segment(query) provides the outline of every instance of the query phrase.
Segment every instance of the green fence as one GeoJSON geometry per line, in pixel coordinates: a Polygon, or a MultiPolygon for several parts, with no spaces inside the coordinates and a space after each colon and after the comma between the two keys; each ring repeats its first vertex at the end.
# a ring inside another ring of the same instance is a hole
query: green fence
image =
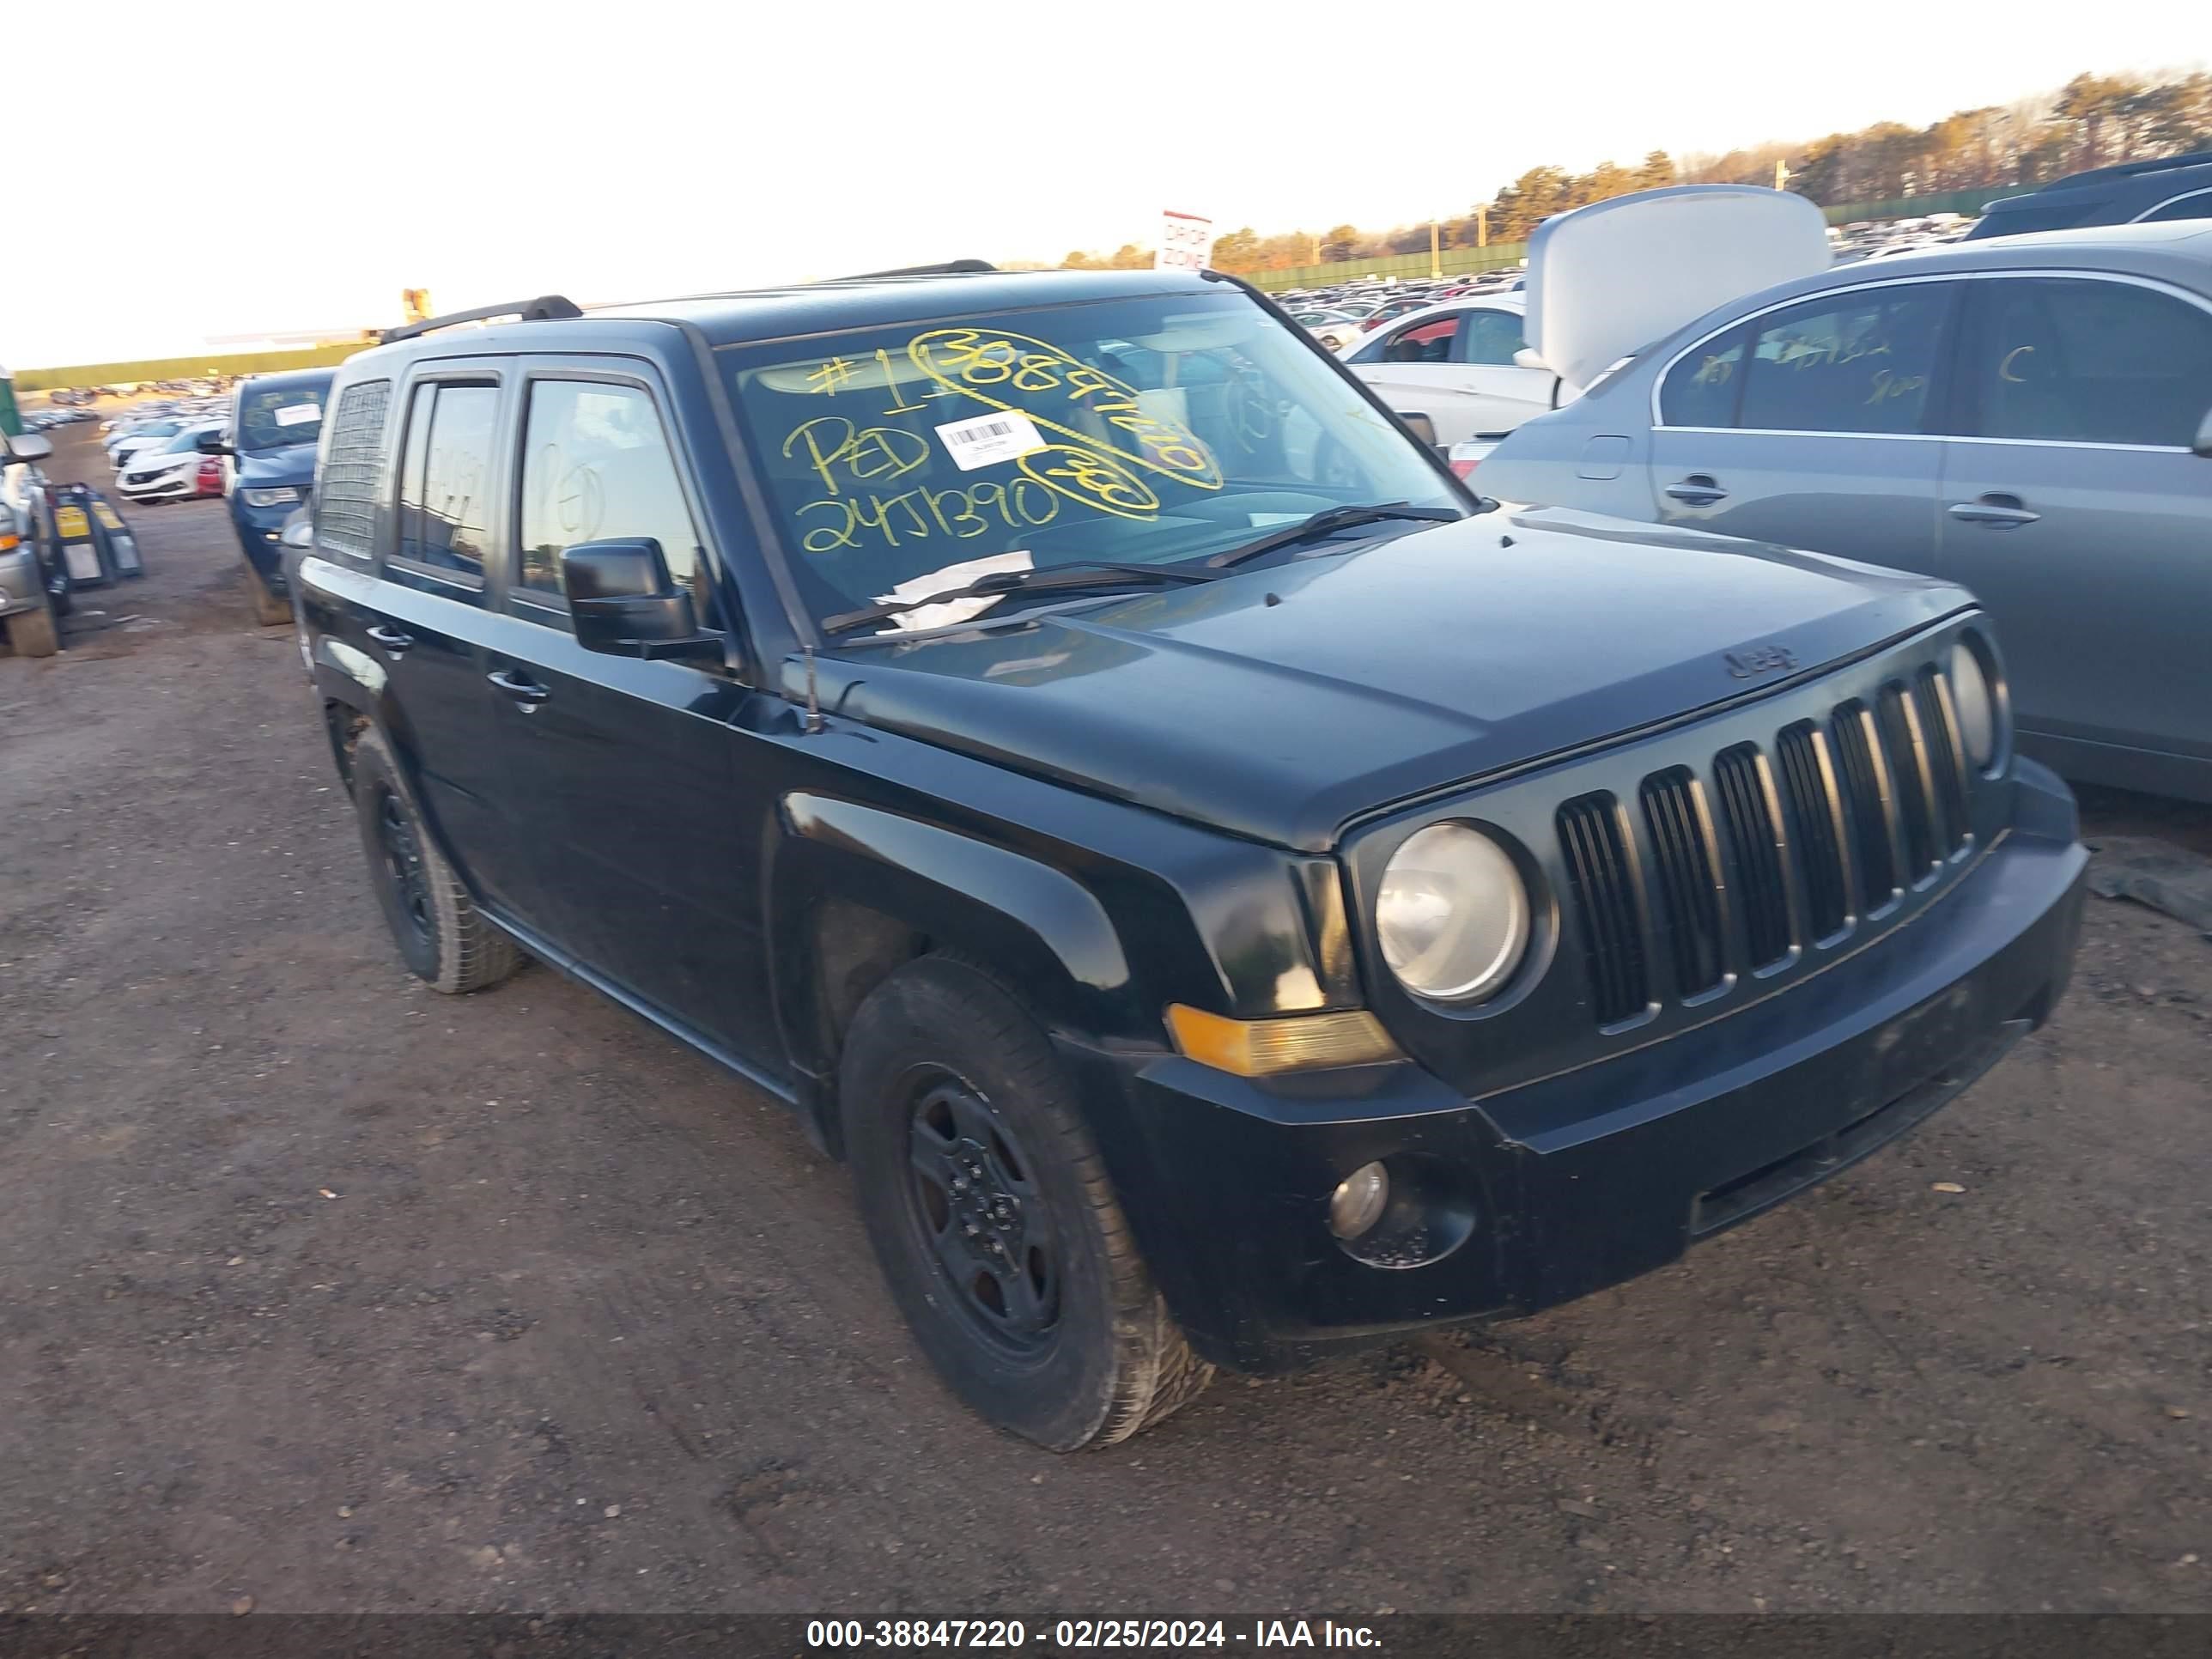
{"type": "Polygon", "coordinates": [[[276,351],[211,354],[163,359],[21,370],[15,375],[18,391],[27,392],[203,377],[211,373],[236,375],[333,365],[366,347],[365,341],[276,351]]]}
{"type": "Polygon", "coordinates": [[[2034,186],[1998,185],[1897,198],[1881,203],[1849,205],[1822,210],[1826,221],[1834,224],[1921,216],[1941,212],[1954,212],[1978,217],[1988,203],[2006,196],[2021,194],[2034,186]]]}
{"type": "Polygon", "coordinates": [[[1518,264],[1527,254],[1525,243],[1497,243],[1483,248],[1445,248],[1434,267],[1428,252],[1249,273],[1249,280],[1262,289],[1271,291],[1324,285],[1364,276],[1428,277],[1439,265],[1443,274],[1455,276],[1518,264]]]}

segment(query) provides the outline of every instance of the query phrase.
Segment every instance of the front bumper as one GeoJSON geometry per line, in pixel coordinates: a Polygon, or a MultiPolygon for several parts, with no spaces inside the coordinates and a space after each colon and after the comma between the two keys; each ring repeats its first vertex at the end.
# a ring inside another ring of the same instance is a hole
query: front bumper
{"type": "Polygon", "coordinates": [[[2086,866],[2070,795],[2043,769],[2019,763],[2019,819],[1971,872],[1915,921],[1780,994],[1645,1048],[1471,1102],[1411,1061],[1257,1085],[1177,1057],[1127,1058],[1069,1047],[1121,1192],[1161,1290],[1202,1355],[1237,1370],[1279,1370],[1347,1340],[1555,1305],[1675,1260],[1692,1243],[1815,1183],[1910,1129],[1962,1091],[2051,1012],[2065,988],[2081,921],[2086,866]],[[1342,1176],[1372,1159],[1407,1160],[1455,1186],[1475,1219],[1465,1243],[1424,1266],[1380,1267],[1353,1258],[1326,1229],[1326,1201],[1342,1176]]]}
{"type": "Polygon", "coordinates": [[[253,572],[275,596],[283,598],[289,594],[283,568],[281,534],[284,522],[300,504],[297,501],[264,507],[250,507],[244,501],[241,490],[234,486],[228,499],[228,512],[244,557],[253,572]]]}
{"type": "Polygon", "coordinates": [[[137,482],[127,477],[118,478],[117,489],[127,501],[138,501],[188,498],[199,492],[196,471],[187,469],[183,471],[163,474],[151,480],[137,482]]]}

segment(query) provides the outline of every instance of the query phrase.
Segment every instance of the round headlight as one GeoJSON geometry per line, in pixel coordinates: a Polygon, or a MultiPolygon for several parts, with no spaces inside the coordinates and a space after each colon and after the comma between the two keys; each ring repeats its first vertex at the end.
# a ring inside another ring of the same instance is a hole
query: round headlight
{"type": "Polygon", "coordinates": [[[1385,962],[1401,983],[1417,994],[1442,1000],[1474,1000],[1496,992],[1519,963],[1529,938],[1529,908],[1526,890],[1510,858],[1496,842],[1465,824],[1448,823],[1429,826],[1407,839],[1388,862],[1376,903],[1377,929],[1385,962]]]}
{"type": "Polygon", "coordinates": [[[1978,768],[1986,768],[1992,761],[1996,747],[1997,718],[1994,696],[1986,673],[1977,653],[1962,641],[1952,648],[1949,669],[1952,690],[1962,743],[1972,763],[1978,768]]]}

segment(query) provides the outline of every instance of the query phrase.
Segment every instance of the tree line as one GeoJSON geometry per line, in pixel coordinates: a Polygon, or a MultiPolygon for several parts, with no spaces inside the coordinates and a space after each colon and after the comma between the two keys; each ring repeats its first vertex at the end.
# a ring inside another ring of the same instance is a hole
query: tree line
{"type": "MultiPolygon", "coordinates": [[[[1674,155],[1656,149],[1633,166],[1607,161],[1580,174],[1553,165],[1531,168],[1465,215],[1437,222],[1437,238],[1443,247],[1522,241],[1546,217],[1632,191],[1682,183],[1776,184],[1778,166],[1786,187],[1824,207],[1881,202],[1952,191],[2028,189],[2093,167],[2212,149],[2212,74],[2201,71],[2158,80],[2083,73],[2052,92],[2007,105],[1958,111],[1922,129],[1890,120],[1810,140],[1750,146],[1717,155],[1674,155]]],[[[1426,222],[1374,232],[1345,222],[1320,234],[1299,230],[1262,234],[1249,226],[1224,234],[1215,240],[1212,263],[1221,270],[1253,272],[1428,251],[1432,230],[1426,222]]],[[[1071,252],[1061,263],[1074,268],[1140,268],[1152,264],[1152,249],[1127,243],[1110,254],[1071,252]]]]}

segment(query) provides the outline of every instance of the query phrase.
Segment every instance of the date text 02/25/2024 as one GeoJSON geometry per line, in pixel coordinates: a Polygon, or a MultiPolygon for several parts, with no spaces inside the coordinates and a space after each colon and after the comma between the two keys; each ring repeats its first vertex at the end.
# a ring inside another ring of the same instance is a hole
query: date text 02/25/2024
{"type": "Polygon", "coordinates": [[[857,1649],[959,1650],[1021,1649],[1034,1644],[1041,1651],[1244,1647],[1257,1649],[1304,1648],[1371,1649],[1380,1646],[1378,1634],[1370,1626],[1340,1624],[1332,1620],[1258,1620],[1243,1626],[1220,1620],[1076,1619],[1034,1628],[1011,1620],[811,1620],[806,1627],[806,1645],[814,1650],[857,1649]]]}

